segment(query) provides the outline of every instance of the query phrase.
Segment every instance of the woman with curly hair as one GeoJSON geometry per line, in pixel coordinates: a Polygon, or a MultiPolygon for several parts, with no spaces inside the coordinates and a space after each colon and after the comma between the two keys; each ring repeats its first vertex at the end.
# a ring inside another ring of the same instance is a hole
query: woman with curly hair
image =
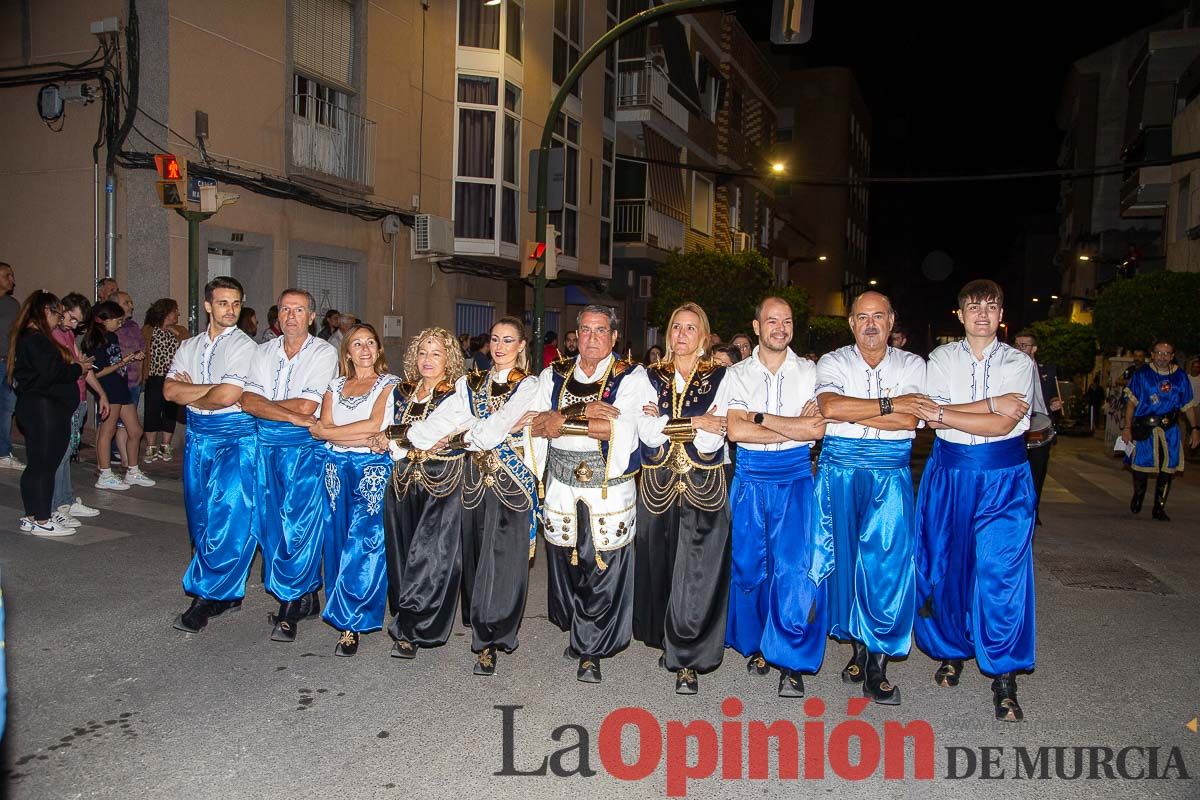
{"type": "Polygon", "coordinates": [[[385,501],[384,528],[389,585],[389,604],[394,616],[388,630],[395,642],[390,655],[397,658],[414,659],[418,648],[445,644],[452,630],[461,576],[461,496],[464,453],[463,449],[430,451],[414,448],[408,438],[409,427],[427,418],[445,399],[453,396],[455,382],[465,373],[462,351],[453,335],[441,327],[430,327],[413,338],[405,354],[403,380],[393,391],[393,413],[390,427],[376,437],[373,446],[377,451],[390,451],[393,459],[392,486],[385,501]]]}
{"type": "Polygon", "coordinates": [[[178,407],[164,399],[163,394],[166,373],[182,340],[178,333],[179,309],[178,303],[170,298],[161,298],[150,305],[144,318],[143,337],[149,346],[150,362],[146,375],[144,417],[144,433],[148,442],[144,462],[149,463],[155,460],[171,461],[173,457],[172,439],[176,426],[178,407]]]}

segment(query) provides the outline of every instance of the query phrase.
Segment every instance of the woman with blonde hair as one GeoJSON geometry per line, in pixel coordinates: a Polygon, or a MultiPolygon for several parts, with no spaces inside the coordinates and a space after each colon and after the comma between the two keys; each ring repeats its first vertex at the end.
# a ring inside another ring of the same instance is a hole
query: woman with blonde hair
{"type": "Polygon", "coordinates": [[[355,656],[363,633],[381,629],[386,608],[387,582],[383,529],[383,503],[392,466],[389,456],[371,451],[371,440],[388,423],[393,387],[400,381],[398,377],[388,373],[380,339],[372,325],[358,322],[346,331],[339,348],[340,377],[334,379],[323,396],[320,419],[310,428],[314,438],[326,441],[327,454],[324,477],[331,521],[325,547],[326,606],[321,617],[341,633],[334,655],[355,656]]]}
{"type": "Polygon", "coordinates": [[[424,329],[412,339],[404,357],[403,381],[394,387],[389,428],[373,437],[373,448],[378,452],[390,452],[393,461],[392,488],[385,499],[384,538],[387,560],[389,604],[394,618],[387,629],[395,641],[390,655],[404,659],[414,659],[418,649],[444,645],[451,633],[460,585],[463,449],[418,450],[407,438],[410,427],[428,418],[445,400],[454,396],[454,384],[464,373],[464,358],[457,340],[447,329],[433,327],[424,329]]]}
{"type": "Polygon", "coordinates": [[[493,325],[490,338],[492,369],[472,372],[456,380],[455,391],[426,419],[413,423],[407,434],[412,446],[423,451],[465,450],[462,502],[463,621],[472,627],[472,651],[478,654],[474,673],[486,676],[494,674],[498,651],[512,652],[518,646],[517,635],[526,602],[529,568],[540,506],[532,442],[526,430],[541,403],[537,379],[527,373],[525,325],[516,317],[504,317],[493,325]]]}
{"type": "Polygon", "coordinates": [[[687,302],[673,312],[667,326],[665,359],[647,370],[656,401],[645,406],[638,430],[643,444],[637,508],[633,627],[634,638],[663,651],[659,664],[675,674],[677,694],[696,694],[699,674],[717,669],[723,657],[729,584],[729,520],[726,478],[723,467],[728,401],[732,386],[725,368],[704,353],[711,331],[703,308],[687,302]]]}

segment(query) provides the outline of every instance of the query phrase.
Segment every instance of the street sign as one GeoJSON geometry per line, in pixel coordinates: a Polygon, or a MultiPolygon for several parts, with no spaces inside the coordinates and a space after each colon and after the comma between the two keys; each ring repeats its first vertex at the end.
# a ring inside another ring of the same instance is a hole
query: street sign
{"type": "MultiPolygon", "coordinates": [[[[547,190],[547,210],[552,212],[564,210],[565,184],[565,148],[557,147],[549,150],[549,174],[547,190]]],[[[539,149],[532,149],[529,154],[528,211],[535,214],[537,210],[537,191],[539,171],[539,149]]]]}
{"type": "Polygon", "coordinates": [[[217,183],[215,179],[200,177],[193,177],[189,176],[188,180],[187,197],[188,202],[199,203],[201,200],[201,187],[216,187],[217,183]]]}

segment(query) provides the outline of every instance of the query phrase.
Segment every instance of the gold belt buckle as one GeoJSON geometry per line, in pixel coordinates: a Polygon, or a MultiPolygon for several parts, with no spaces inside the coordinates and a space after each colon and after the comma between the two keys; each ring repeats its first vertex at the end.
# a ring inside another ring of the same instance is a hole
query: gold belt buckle
{"type": "Polygon", "coordinates": [[[675,452],[669,461],[669,468],[677,475],[682,476],[687,474],[693,469],[693,465],[685,452],[680,448],[675,448],[675,452]]]}
{"type": "Polygon", "coordinates": [[[581,461],[578,466],[574,469],[573,474],[577,481],[581,483],[588,483],[594,478],[594,471],[586,461],[581,461]]]}
{"type": "Polygon", "coordinates": [[[415,464],[420,464],[428,460],[430,454],[427,450],[411,449],[408,452],[408,460],[415,464]]]}

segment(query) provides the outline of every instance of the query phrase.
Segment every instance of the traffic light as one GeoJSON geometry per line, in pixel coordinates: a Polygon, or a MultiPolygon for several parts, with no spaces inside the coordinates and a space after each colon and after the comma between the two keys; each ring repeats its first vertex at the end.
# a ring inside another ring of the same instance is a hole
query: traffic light
{"type": "Polygon", "coordinates": [[[812,33],[814,6],[814,0],[774,0],[770,36],[772,43],[777,45],[802,44],[810,40],[812,33]]]}
{"type": "Polygon", "coordinates": [[[160,178],[156,187],[161,205],[166,208],[181,208],[185,205],[186,201],[183,185],[184,178],[181,167],[176,157],[170,154],[156,154],[154,158],[155,166],[160,178]]]}
{"type": "Polygon", "coordinates": [[[530,255],[522,263],[520,274],[522,278],[528,277],[536,273],[539,267],[540,263],[544,258],[546,249],[545,243],[539,242],[534,243],[527,243],[527,249],[530,255]]]}
{"type": "Polygon", "coordinates": [[[526,244],[530,256],[522,262],[520,277],[524,278],[535,274],[544,267],[546,280],[554,280],[557,276],[557,254],[561,251],[556,247],[558,234],[554,226],[548,224],[546,227],[547,239],[556,243],[554,247],[547,247],[546,242],[531,242],[526,244]]]}

